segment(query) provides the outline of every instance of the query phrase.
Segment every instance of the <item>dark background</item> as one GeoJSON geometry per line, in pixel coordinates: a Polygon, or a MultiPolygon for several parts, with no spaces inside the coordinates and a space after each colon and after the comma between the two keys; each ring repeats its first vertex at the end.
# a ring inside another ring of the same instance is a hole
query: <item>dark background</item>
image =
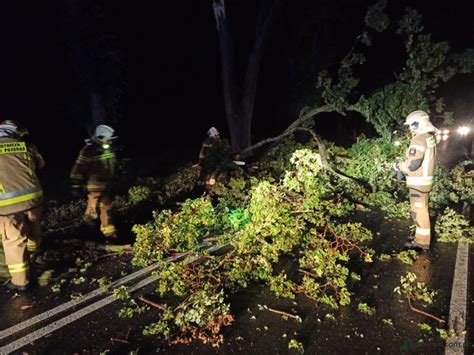
{"type": "MultiPolygon", "coordinates": [[[[120,104],[121,117],[115,127],[121,143],[132,156],[170,163],[196,159],[201,143],[209,126],[216,126],[227,136],[220,77],[220,63],[215,25],[210,0],[157,1],[137,2],[112,0],[102,1],[107,27],[117,38],[123,61],[125,88],[120,104]]],[[[51,167],[69,168],[88,134],[85,128],[72,118],[76,97],[83,89],[72,67],[67,44],[62,33],[61,21],[63,2],[58,0],[50,2],[4,1],[0,6],[0,119],[13,119],[22,122],[29,128],[32,140],[41,149],[51,167]]],[[[300,73],[298,80],[291,78],[287,53],[309,55],[310,49],[303,42],[299,48],[292,48],[291,29],[306,16],[313,0],[292,1],[276,29],[262,63],[254,117],[254,141],[277,134],[291,122],[308,99],[304,95],[311,92],[317,72],[300,73]]],[[[418,8],[424,19],[425,29],[438,40],[448,40],[455,51],[474,45],[474,29],[469,1],[406,1],[388,1],[391,19],[402,14],[406,4],[418,8]]],[[[325,26],[312,28],[320,36],[325,47],[315,54],[320,60],[320,68],[336,66],[361,30],[368,1],[350,0],[327,6],[325,26]]],[[[362,79],[360,90],[369,90],[393,79],[393,75],[406,59],[400,55],[403,45],[399,38],[374,37],[376,45],[368,50],[368,62],[359,73],[362,79]]],[[[231,13],[238,57],[244,64],[254,30],[255,7],[248,0],[245,6],[231,13]]],[[[320,118],[317,128],[329,138],[347,139],[334,134],[336,125],[346,125],[358,130],[364,128],[360,118],[354,117],[352,121],[328,115],[320,118]]],[[[448,103],[467,106],[464,101],[472,97],[472,79],[460,78],[447,89],[448,103]]]]}

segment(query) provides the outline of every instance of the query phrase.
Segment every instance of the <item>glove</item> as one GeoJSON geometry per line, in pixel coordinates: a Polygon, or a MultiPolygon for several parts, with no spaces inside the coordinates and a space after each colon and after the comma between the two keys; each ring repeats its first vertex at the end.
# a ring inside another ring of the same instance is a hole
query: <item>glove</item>
{"type": "Polygon", "coordinates": [[[396,174],[396,178],[398,182],[404,181],[406,177],[406,175],[401,171],[397,171],[396,174]]]}
{"type": "Polygon", "coordinates": [[[72,185],[71,188],[71,192],[72,196],[78,198],[82,198],[84,195],[84,187],[81,185],[72,185]]]}
{"type": "Polygon", "coordinates": [[[392,166],[392,178],[396,179],[399,182],[404,180],[405,178],[405,174],[401,171],[399,167],[399,163],[393,163],[392,166]]]}

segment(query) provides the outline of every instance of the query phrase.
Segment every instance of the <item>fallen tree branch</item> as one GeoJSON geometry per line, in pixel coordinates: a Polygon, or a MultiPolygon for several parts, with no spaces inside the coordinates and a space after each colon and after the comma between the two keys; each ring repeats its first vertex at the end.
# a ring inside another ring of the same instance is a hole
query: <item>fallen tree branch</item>
{"type": "Polygon", "coordinates": [[[439,322],[440,323],[445,323],[445,321],[427,312],[425,312],[414,307],[411,302],[410,298],[407,295],[407,298],[409,306],[410,309],[415,312],[423,315],[433,319],[439,322]]]}
{"type": "Polygon", "coordinates": [[[322,140],[313,130],[309,128],[301,127],[306,121],[315,115],[324,112],[330,112],[335,111],[332,106],[326,105],[309,111],[303,114],[284,131],[281,135],[265,139],[254,145],[243,150],[241,154],[244,156],[251,155],[252,151],[270,143],[274,143],[298,131],[303,131],[309,133],[313,138],[318,146],[320,157],[321,155],[321,162],[322,168],[330,172],[341,179],[355,182],[367,191],[371,191],[370,186],[360,180],[337,171],[330,165],[326,147],[322,140]]]}
{"type": "Polygon", "coordinates": [[[333,107],[328,105],[324,105],[313,109],[301,114],[299,118],[296,120],[289,126],[286,129],[283,133],[277,136],[265,139],[243,150],[240,154],[244,157],[251,155],[253,151],[267,144],[276,142],[290,135],[303,125],[308,120],[314,116],[320,113],[327,112],[332,112],[336,110],[333,107]]]}
{"type": "Polygon", "coordinates": [[[286,312],[278,310],[276,310],[272,308],[267,308],[268,311],[294,319],[299,321],[302,319],[298,316],[296,316],[286,312]]]}
{"type": "Polygon", "coordinates": [[[147,299],[145,297],[141,296],[138,299],[144,303],[153,307],[164,311],[166,310],[166,306],[164,306],[162,305],[147,299]]]}

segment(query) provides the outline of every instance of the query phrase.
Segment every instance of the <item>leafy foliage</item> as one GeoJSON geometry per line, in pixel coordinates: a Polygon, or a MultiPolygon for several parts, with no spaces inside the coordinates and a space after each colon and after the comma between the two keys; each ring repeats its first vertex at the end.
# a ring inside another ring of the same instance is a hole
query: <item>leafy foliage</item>
{"type": "Polygon", "coordinates": [[[298,352],[302,354],[303,352],[304,354],[304,348],[303,344],[295,339],[291,339],[288,344],[288,349],[294,349],[298,352]]]}
{"type": "Polygon", "coordinates": [[[359,179],[368,183],[374,192],[381,191],[394,190],[396,185],[395,181],[391,177],[391,163],[404,154],[404,150],[408,145],[408,139],[404,137],[403,143],[398,146],[394,144],[395,139],[389,138],[380,138],[374,139],[362,138],[348,150],[349,159],[343,160],[343,171],[348,175],[359,179]]]}
{"type": "Polygon", "coordinates": [[[379,0],[373,5],[368,8],[365,20],[366,25],[370,28],[374,29],[378,32],[384,31],[388,26],[390,21],[388,17],[384,11],[387,5],[387,0],[379,0]]]}
{"type": "Polygon", "coordinates": [[[451,204],[463,202],[470,203],[474,198],[474,170],[470,170],[466,171],[466,167],[465,162],[461,162],[452,169],[441,167],[437,167],[435,173],[435,178],[432,192],[430,195],[430,206],[438,209],[442,209],[451,204]]]}
{"type": "Polygon", "coordinates": [[[188,342],[195,338],[217,347],[223,340],[220,328],[229,325],[233,319],[226,301],[229,293],[248,286],[252,282],[258,281],[269,285],[278,295],[293,298],[299,293],[305,294],[316,303],[323,303],[335,308],[350,303],[349,283],[360,279],[357,274],[351,273],[347,265],[352,255],[360,255],[367,261],[371,261],[371,252],[358,245],[370,241],[372,234],[359,223],[343,223],[336,221],[352,213],[352,204],[345,200],[329,175],[320,168],[315,152],[307,149],[295,151],[290,160],[293,168],[285,173],[283,178],[277,183],[264,179],[251,181],[239,179],[231,180],[228,186],[221,190],[214,201],[204,197],[185,201],[176,212],[166,210],[154,213],[154,220],[144,225],[136,225],[133,229],[137,236],[136,251],[133,264],[143,266],[155,262],[162,263],[157,275],[159,280],[156,291],[164,298],[171,300],[161,318],[145,330],[146,334],[158,334],[167,338],[172,342],[188,342]],[[274,275],[274,267],[283,256],[295,252],[299,254],[298,262],[302,277],[298,276],[294,279],[284,272],[274,275]],[[217,238],[220,243],[229,243],[233,249],[225,255],[208,255],[200,251],[199,242],[206,238],[217,238]],[[168,263],[164,260],[171,252],[190,251],[200,262],[186,262],[168,263]]]}
{"type": "Polygon", "coordinates": [[[448,207],[444,211],[440,216],[436,222],[435,228],[438,238],[437,240],[441,242],[451,243],[456,242],[470,243],[474,243],[474,227],[469,226],[469,222],[464,219],[462,215],[459,214],[452,209],[448,207]]]}
{"type": "Polygon", "coordinates": [[[400,276],[400,286],[397,286],[394,290],[394,292],[400,295],[404,295],[410,300],[419,300],[424,302],[428,304],[432,304],[437,291],[430,290],[426,285],[422,282],[417,281],[417,275],[409,271],[405,276],[400,276]]]}
{"type": "Polygon", "coordinates": [[[369,306],[365,303],[359,303],[358,305],[358,309],[360,312],[371,316],[375,314],[375,307],[371,307],[369,306]]]}
{"type": "Polygon", "coordinates": [[[416,261],[418,257],[418,255],[416,251],[412,250],[407,250],[409,251],[404,251],[400,252],[397,256],[397,259],[401,261],[403,263],[409,265],[413,265],[414,261],[416,261]]]}
{"type": "MultiPolygon", "coordinates": [[[[332,77],[328,71],[322,71],[317,78],[316,85],[320,90],[323,103],[342,113],[349,111],[359,112],[375,129],[381,137],[390,137],[393,130],[408,113],[415,110],[424,110],[429,112],[431,108],[441,114],[444,110],[444,104],[443,100],[433,95],[440,86],[458,74],[469,73],[474,70],[474,53],[473,49],[460,53],[451,54],[448,42],[435,42],[429,34],[422,33],[423,29],[421,16],[416,10],[408,8],[404,16],[400,19],[397,33],[404,41],[406,52],[406,62],[402,69],[396,76],[396,80],[372,91],[353,98],[355,89],[359,83],[359,79],[354,74],[354,66],[364,64],[365,56],[360,53],[354,53],[354,47],[341,62],[337,75],[337,81],[332,77]]],[[[366,20],[366,26],[380,32],[387,28],[389,20],[383,11],[386,5],[386,1],[379,1],[368,9],[366,20]]],[[[372,44],[366,31],[356,39],[368,45],[372,44]]],[[[446,118],[450,117],[449,113],[445,113],[446,118]]]]}

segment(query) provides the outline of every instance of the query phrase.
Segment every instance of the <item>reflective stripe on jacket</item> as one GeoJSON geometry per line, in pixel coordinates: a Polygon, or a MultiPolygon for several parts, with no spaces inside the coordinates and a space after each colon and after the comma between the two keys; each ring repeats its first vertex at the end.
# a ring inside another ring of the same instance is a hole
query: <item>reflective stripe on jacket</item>
{"type": "Polygon", "coordinates": [[[116,154],[109,148],[104,148],[101,144],[93,143],[85,146],[81,151],[70,174],[71,181],[73,186],[82,185],[86,186],[87,191],[95,191],[97,192],[106,190],[114,176],[116,161],[116,154]]]}
{"type": "Polygon", "coordinates": [[[407,176],[407,186],[422,192],[427,192],[431,191],[433,183],[436,160],[436,140],[433,134],[429,133],[424,133],[413,137],[407,150],[406,154],[406,158],[404,162],[399,165],[401,169],[407,176]]]}
{"type": "Polygon", "coordinates": [[[0,140],[0,215],[8,215],[31,209],[41,205],[43,193],[42,189],[36,174],[36,169],[44,167],[44,161],[35,146],[11,137],[2,137],[0,140]]]}

